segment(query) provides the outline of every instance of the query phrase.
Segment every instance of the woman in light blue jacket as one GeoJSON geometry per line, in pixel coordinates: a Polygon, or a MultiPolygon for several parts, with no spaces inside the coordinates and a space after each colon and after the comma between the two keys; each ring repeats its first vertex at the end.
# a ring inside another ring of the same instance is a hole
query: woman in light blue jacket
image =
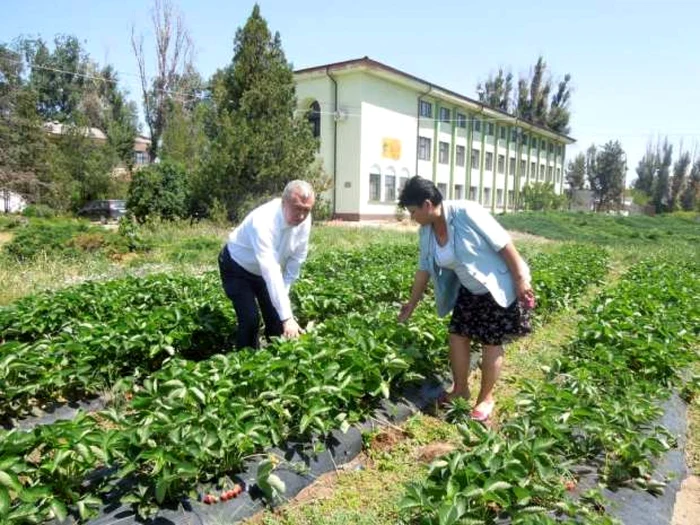
{"type": "Polygon", "coordinates": [[[419,237],[419,268],[415,275],[410,300],[400,308],[399,321],[404,322],[409,318],[423,295],[429,280],[433,282],[438,315],[442,317],[452,311],[449,327],[449,355],[453,377],[453,387],[447,398],[461,397],[469,399],[468,382],[471,340],[483,344],[481,388],[471,417],[482,422],[488,419],[494,407],[493,389],[503,363],[503,343],[530,332],[529,312],[534,306],[535,299],[531,285],[529,268],[514,246],[508,233],[480,204],[470,201],[444,201],[438,189],[431,181],[415,176],[408,181],[400,195],[399,204],[410,212],[411,218],[420,224],[419,237]]]}

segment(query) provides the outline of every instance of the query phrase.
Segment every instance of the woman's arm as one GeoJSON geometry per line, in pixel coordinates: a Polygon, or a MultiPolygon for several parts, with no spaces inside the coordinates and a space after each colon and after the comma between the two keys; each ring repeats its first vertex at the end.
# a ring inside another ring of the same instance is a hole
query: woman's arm
{"type": "Polygon", "coordinates": [[[529,272],[525,263],[512,242],[510,242],[499,252],[505,261],[508,268],[513,278],[516,292],[518,299],[521,303],[530,307],[534,306],[534,293],[531,286],[529,272]]]}
{"type": "Polygon", "coordinates": [[[425,270],[418,270],[415,275],[410,297],[409,301],[402,306],[398,318],[399,322],[405,322],[410,317],[418,303],[422,298],[429,280],[429,272],[425,270]]]}

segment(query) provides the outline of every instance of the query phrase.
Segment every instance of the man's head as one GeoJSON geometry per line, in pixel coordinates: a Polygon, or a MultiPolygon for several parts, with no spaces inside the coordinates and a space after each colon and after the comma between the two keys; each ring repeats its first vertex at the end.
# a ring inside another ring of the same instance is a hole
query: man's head
{"type": "Polygon", "coordinates": [[[315,195],[312,187],[308,182],[300,180],[293,180],[287,184],[283,192],[282,198],[284,218],[288,225],[297,226],[303,222],[309,214],[315,202],[315,195]]]}

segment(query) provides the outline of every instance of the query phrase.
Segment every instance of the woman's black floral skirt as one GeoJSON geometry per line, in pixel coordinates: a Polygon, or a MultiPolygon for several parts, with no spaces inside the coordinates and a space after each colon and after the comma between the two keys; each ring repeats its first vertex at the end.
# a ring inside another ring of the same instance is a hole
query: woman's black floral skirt
{"type": "Polygon", "coordinates": [[[531,311],[521,306],[518,300],[514,301],[509,307],[505,308],[498,304],[490,293],[475,295],[463,286],[461,286],[449,326],[449,333],[463,336],[486,345],[501,345],[531,332],[530,315],[531,311]]]}

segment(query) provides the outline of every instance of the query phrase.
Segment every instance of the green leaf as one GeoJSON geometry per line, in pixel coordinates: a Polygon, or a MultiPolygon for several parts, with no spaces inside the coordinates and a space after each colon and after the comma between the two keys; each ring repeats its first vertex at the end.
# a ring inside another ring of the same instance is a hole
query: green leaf
{"type": "Polygon", "coordinates": [[[65,505],[60,501],[56,499],[52,499],[50,504],[50,508],[55,518],[61,521],[65,520],[67,516],[67,510],[65,505]]]}
{"type": "Polygon", "coordinates": [[[267,481],[271,487],[275,490],[278,495],[283,495],[286,490],[286,485],[278,476],[274,474],[270,474],[267,479],[267,481]]]}
{"type": "Polygon", "coordinates": [[[0,485],[0,516],[6,516],[9,512],[11,504],[11,501],[9,493],[6,487],[0,485]]]}
{"type": "Polygon", "coordinates": [[[4,486],[18,493],[22,491],[23,487],[16,476],[8,473],[4,471],[0,471],[0,485],[4,486]]]}
{"type": "Polygon", "coordinates": [[[159,504],[163,503],[170,483],[169,481],[161,478],[157,481],[155,490],[156,500],[159,504]]]}

